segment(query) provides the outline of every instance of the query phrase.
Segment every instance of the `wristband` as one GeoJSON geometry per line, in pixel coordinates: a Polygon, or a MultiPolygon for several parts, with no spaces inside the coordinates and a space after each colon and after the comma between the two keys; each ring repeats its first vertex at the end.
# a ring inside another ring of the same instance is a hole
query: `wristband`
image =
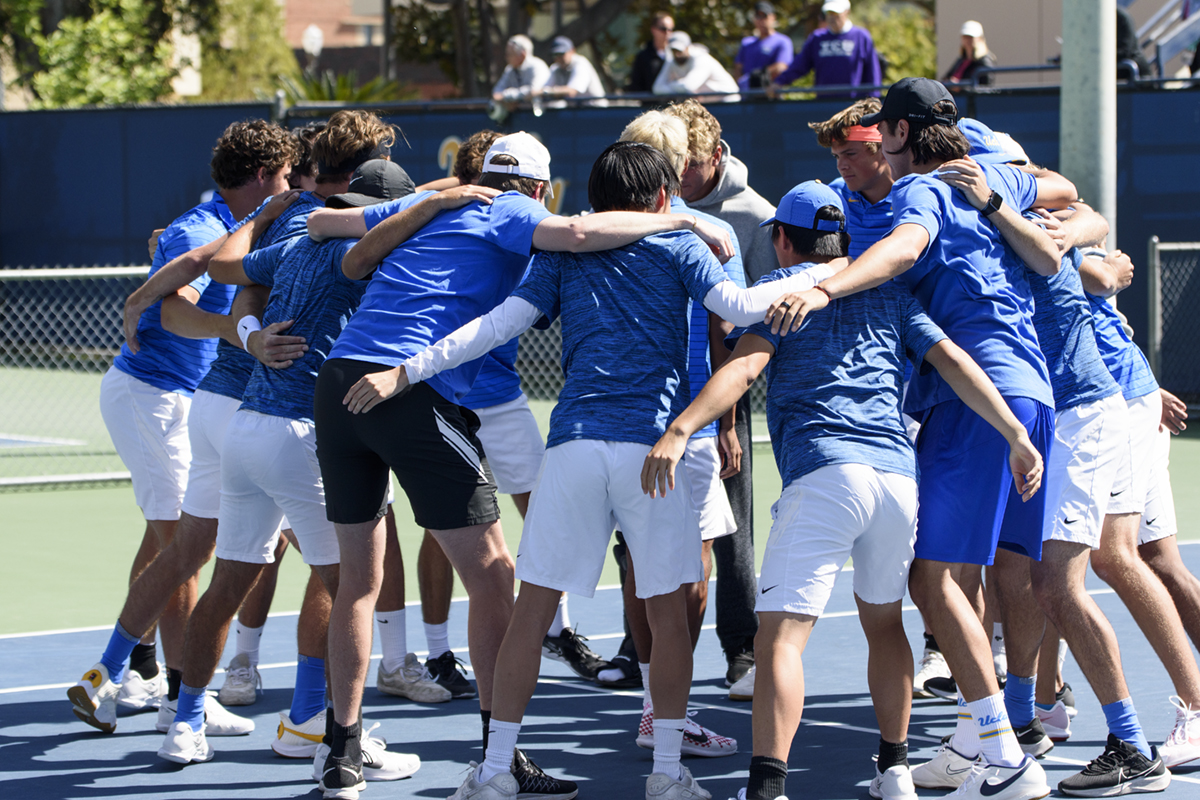
{"type": "Polygon", "coordinates": [[[243,349],[248,350],[247,344],[249,335],[254,332],[263,329],[258,318],[252,315],[246,315],[239,320],[237,324],[237,332],[242,343],[243,349]]]}
{"type": "Polygon", "coordinates": [[[832,302],[833,298],[829,291],[819,284],[816,284],[813,288],[825,294],[829,301],[832,302]]]}

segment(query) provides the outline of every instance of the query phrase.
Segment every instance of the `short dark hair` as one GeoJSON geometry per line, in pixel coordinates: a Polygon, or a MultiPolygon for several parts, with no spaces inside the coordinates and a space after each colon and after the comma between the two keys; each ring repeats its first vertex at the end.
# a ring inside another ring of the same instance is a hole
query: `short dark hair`
{"type": "MultiPolygon", "coordinates": [[[[519,176],[507,173],[493,172],[483,172],[477,181],[477,185],[498,190],[502,192],[515,191],[530,197],[534,197],[538,186],[548,182],[537,179],[519,176]]],[[[504,153],[500,153],[493,156],[489,163],[502,166],[517,166],[519,162],[515,157],[504,153]]]]}
{"type": "MultiPolygon", "coordinates": [[[[823,231],[804,228],[775,220],[772,231],[772,239],[781,229],[798,254],[830,258],[844,257],[848,251],[850,236],[844,231],[823,231]]],[[[826,220],[845,223],[844,212],[836,206],[826,205],[817,210],[815,220],[826,220]]]]}
{"type": "MultiPolygon", "coordinates": [[[[924,164],[932,162],[943,162],[963,158],[969,153],[970,145],[962,131],[955,125],[934,124],[930,125],[912,124],[910,121],[909,134],[904,146],[900,150],[890,153],[895,154],[911,151],[914,164],[924,164]]],[[[940,115],[954,115],[958,112],[952,100],[942,100],[934,105],[933,112],[940,115]]],[[[890,135],[895,135],[898,120],[883,120],[890,135]]]]}
{"type": "Polygon", "coordinates": [[[588,199],[593,209],[598,212],[617,210],[636,211],[653,211],[656,207],[660,191],[664,190],[668,198],[680,193],[679,176],[662,152],[651,146],[640,142],[617,142],[605,149],[593,165],[588,184],[588,199]]]}
{"type": "Polygon", "coordinates": [[[325,128],[325,122],[311,122],[301,127],[292,128],[292,133],[295,138],[298,151],[297,162],[293,168],[292,174],[294,178],[307,177],[315,179],[317,174],[317,166],[312,154],[312,146],[315,139],[325,128]]]}
{"type": "Polygon", "coordinates": [[[224,131],[214,147],[210,167],[211,178],[222,189],[234,189],[242,186],[255,178],[260,168],[268,175],[274,175],[297,160],[298,154],[295,141],[289,132],[278,125],[259,119],[231,123],[224,131]]]}
{"type": "Polygon", "coordinates": [[[460,145],[454,165],[453,174],[463,184],[477,183],[482,173],[483,162],[489,149],[496,139],[500,138],[504,134],[491,130],[481,130],[472,135],[460,145]]]}

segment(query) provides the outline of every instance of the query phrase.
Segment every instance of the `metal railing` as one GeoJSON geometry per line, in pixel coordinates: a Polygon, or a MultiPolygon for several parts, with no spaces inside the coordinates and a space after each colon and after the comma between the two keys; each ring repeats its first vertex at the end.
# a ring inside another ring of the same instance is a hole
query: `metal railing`
{"type": "Polygon", "coordinates": [[[1200,402],[1200,332],[1200,260],[1200,242],[1161,242],[1156,235],[1149,239],[1148,252],[1149,294],[1148,301],[1148,355],[1151,367],[1160,385],[1192,404],[1200,402]]]}

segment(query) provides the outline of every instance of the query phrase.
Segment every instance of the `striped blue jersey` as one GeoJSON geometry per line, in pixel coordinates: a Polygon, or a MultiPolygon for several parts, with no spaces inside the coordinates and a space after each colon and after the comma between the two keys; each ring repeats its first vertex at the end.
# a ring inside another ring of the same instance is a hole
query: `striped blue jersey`
{"type": "Polygon", "coordinates": [[[1132,400],[1158,390],[1159,386],[1144,354],[1128,336],[1116,309],[1103,298],[1087,294],[1095,329],[1095,337],[1098,349],[1106,367],[1121,389],[1126,400],[1132,400]]]}

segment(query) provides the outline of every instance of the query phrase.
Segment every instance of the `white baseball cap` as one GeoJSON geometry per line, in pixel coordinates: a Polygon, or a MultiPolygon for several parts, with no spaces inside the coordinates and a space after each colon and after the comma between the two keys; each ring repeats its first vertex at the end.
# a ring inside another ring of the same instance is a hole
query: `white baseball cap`
{"type": "Polygon", "coordinates": [[[850,0],[826,0],[822,6],[822,13],[846,13],[850,11],[851,5],[850,0]]]}
{"type": "Polygon", "coordinates": [[[984,35],[983,26],[977,21],[973,20],[969,20],[963,23],[960,33],[961,36],[968,36],[978,38],[984,35]]]}
{"type": "Polygon", "coordinates": [[[529,133],[522,131],[498,138],[487,151],[482,169],[482,173],[499,173],[515,175],[549,182],[551,178],[550,171],[550,154],[546,147],[529,133]],[[509,155],[517,161],[517,165],[500,165],[491,163],[493,157],[500,154],[509,155]]]}

